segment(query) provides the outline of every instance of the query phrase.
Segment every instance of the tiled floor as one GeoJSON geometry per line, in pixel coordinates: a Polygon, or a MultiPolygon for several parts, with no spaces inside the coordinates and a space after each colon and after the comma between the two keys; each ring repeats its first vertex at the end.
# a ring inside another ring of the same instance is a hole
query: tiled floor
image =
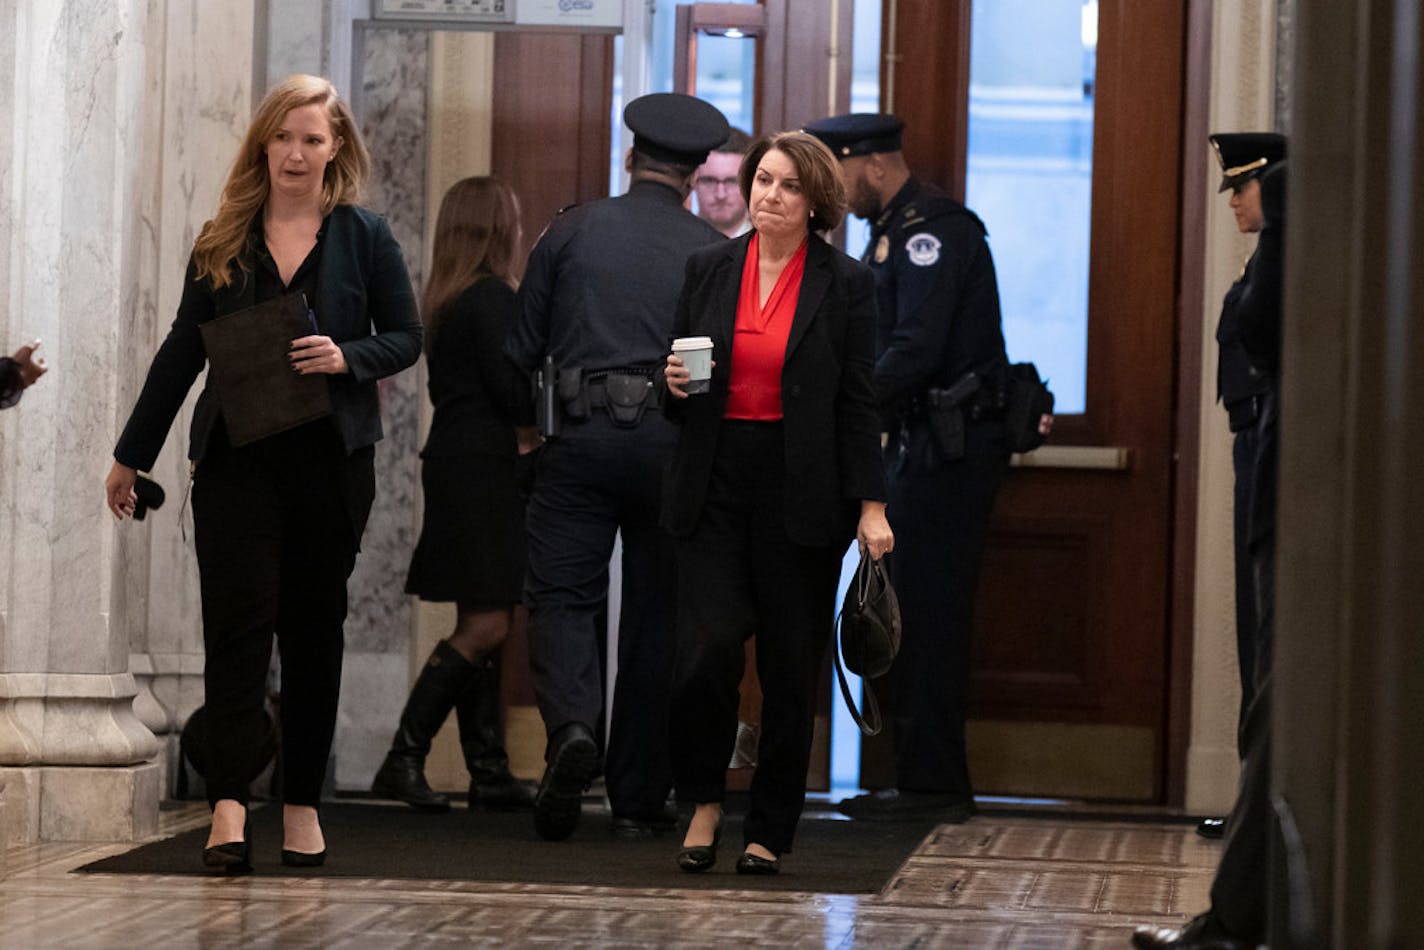
{"type": "MultiPolygon", "coordinates": [[[[183,948],[258,947],[710,947],[714,946],[1047,948],[1124,947],[1135,923],[1175,923],[1204,907],[1219,846],[1196,837],[1190,825],[982,815],[962,826],[942,826],[928,837],[880,894],[855,896],[737,891],[722,892],[348,879],[189,878],[71,873],[72,868],[128,847],[48,844],[10,851],[0,881],[0,948],[53,947],[183,948]]],[[[200,825],[207,819],[200,804],[163,814],[164,835],[200,825]]]]}

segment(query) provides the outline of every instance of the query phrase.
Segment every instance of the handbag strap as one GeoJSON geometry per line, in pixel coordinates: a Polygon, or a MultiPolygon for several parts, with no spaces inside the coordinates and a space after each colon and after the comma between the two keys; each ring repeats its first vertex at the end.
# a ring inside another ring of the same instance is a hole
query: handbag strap
{"type": "MultiPolygon", "coordinates": [[[[833,639],[833,658],[842,697],[852,717],[864,736],[877,736],[883,728],[883,721],[873,690],[862,680],[863,688],[864,716],[857,708],[853,700],[841,659],[842,645],[842,611],[838,611],[834,622],[833,639]]],[[[869,581],[869,558],[863,553],[853,583],[857,584],[857,599],[863,603],[869,581]]]]}

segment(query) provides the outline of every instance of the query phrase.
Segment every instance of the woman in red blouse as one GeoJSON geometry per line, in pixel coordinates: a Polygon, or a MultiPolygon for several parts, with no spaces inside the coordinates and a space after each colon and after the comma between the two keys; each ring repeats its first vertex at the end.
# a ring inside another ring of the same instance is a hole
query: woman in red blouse
{"type": "Polygon", "coordinates": [[[789,850],[804,802],[818,674],[832,628],[840,561],[852,536],[878,559],[894,545],[885,512],[878,420],[871,382],[875,307],[871,272],[821,239],[841,221],[846,197],[835,157],[820,141],[802,132],[784,132],[755,144],[744,159],[739,178],[754,230],[742,238],[699,251],[689,259],[674,334],[712,338],[714,364],[710,392],[688,397],[689,373],[678,355],[666,358],[667,414],[682,426],[665,488],[662,520],[678,544],[678,654],[671,721],[677,798],[697,804],[677,862],[687,872],[707,871],[715,861],[725,790],[725,768],[735,741],[744,640],[756,631],[756,664],[763,691],[762,731],[738,874],[776,874],[780,855],[789,850]]]}

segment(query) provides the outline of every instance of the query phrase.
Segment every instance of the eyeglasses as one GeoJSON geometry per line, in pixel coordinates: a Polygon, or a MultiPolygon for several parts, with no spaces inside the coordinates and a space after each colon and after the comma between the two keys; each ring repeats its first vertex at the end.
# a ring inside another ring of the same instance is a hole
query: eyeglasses
{"type": "Polygon", "coordinates": [[[719,188],[723,188],[734,189],[738,187],[739,181],[738,177],[719,178],[708,176],[700,176],[694,180],[696,187],[708,190],[715,190],[719,188]]]}

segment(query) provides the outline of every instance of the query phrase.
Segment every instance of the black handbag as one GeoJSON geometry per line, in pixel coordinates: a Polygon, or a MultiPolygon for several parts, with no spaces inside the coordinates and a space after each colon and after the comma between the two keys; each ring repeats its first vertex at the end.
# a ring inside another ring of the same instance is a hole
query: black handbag
{"type": "Polygon", "coordinates": [[[836,670],[843,699],[863,734],[873,736],[881,732],[882,720],[872,689],[863,690],[865,715],[858,711],[852,698],[845,674],[845,668],[865,679],[880,677],[888,672],[900,647],[902,623],[898,601],[881,560],[874,560],[863,550],[857,570],[847,590],[841,610],[837,617],[838,643],[834,655],[836,670]]]}

